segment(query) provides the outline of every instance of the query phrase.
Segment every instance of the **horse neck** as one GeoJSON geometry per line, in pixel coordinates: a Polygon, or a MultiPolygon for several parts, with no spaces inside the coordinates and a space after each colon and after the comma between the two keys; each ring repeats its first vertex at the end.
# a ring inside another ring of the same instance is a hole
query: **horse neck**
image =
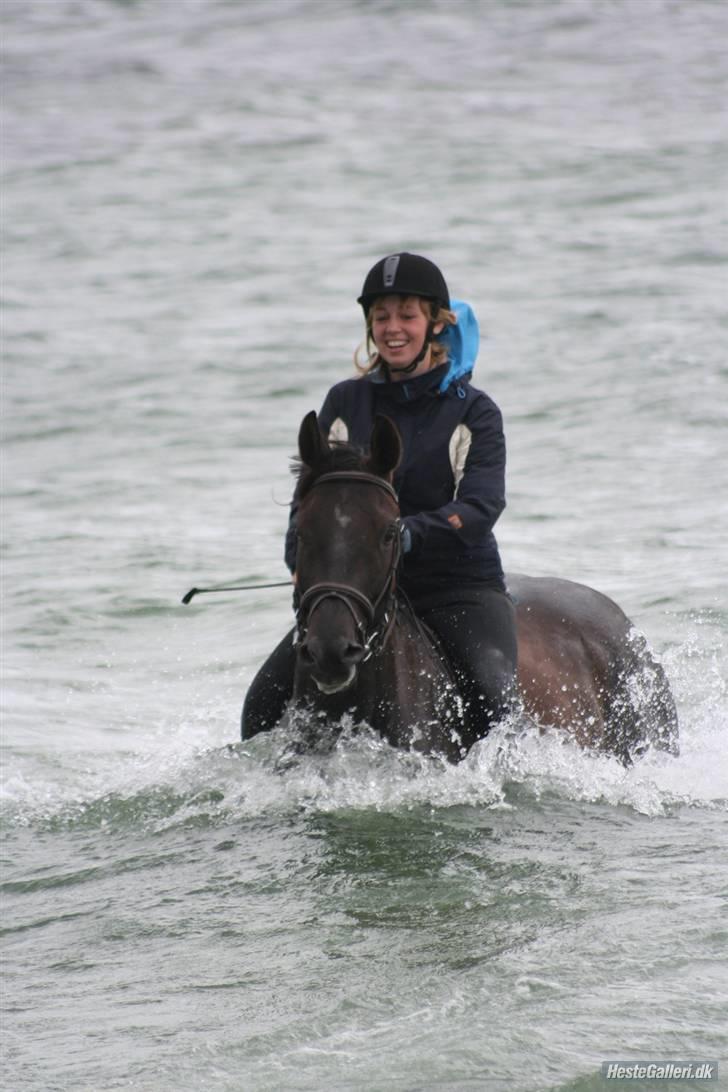
{"type": "Polygon", "coordinates": [[[433,693],[438,693],[453,681],[448,663],[434,635],[416,616],[408,600],[398,594],[395,603],[396,616],[387,642],[360,670],[357,685],[368,692],[379,695],[403,689],[411,694],[413,673],[430,681],[430,687],[419,687],[429,708],[433,693]]]}

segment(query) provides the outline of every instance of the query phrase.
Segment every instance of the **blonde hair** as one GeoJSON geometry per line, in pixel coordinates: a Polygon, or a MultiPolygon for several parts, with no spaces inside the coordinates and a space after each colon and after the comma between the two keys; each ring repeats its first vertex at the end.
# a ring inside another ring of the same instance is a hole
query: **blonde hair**
{"type": "MultiPolygon", "coordinates": [[[[372,314],[378,300],[374,300],[369,309],[366,319],[366,340],[358,346],[354,354],[354,363],[356,368],[362,375],[370,373],[380,365],[381,359],[375,347],[371,332],[372,314]]],[[[415,297],[428,322],[444,323],[445,327],[457,324],[457,315],[451,310],[441,307],[436,308],[432,301],[419,297],[415,297]],[[434,314],[436,309],[436,318],[434,314]]],[[[447,347],[437,340],[437,336],[431,341],[431,369],[447,361],[447,347]]]]}

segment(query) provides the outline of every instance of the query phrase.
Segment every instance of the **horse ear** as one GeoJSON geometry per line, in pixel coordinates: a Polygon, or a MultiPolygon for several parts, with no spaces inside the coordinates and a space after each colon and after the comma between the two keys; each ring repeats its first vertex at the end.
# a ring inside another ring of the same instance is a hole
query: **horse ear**
{"type": "Polygon", "coordinates": [[[388,416],[376,415],[371,435],[369,465],[371,472],[384,478],[390,479],[393,472],[399,465],[402,455],[402,442],[398,429],[388,416]]]}
{"type": "Polygon", "coordinates": [[[299,431],[298,442],[300,458],[305,466],[312,467],[316,465],[324,453],[328,452],[329,448],[328,442],[321,432],[315,411],[310,411],[303,419],[299,431]]]}

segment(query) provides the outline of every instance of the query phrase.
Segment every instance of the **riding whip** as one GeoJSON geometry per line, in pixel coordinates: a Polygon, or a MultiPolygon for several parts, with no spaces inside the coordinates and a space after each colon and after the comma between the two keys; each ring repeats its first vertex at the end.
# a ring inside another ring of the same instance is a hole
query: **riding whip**
{"type": "Polygon", "coordinates": [[[292,581],[288,581],[250,585],[222,586],[217,586],[206,588],[201,588],[193,587],[185,594],[181,601],[185,605],[189,604],[193,597],[199,594],[204,594],[222,592],[256,590],[288,586],[293,586],[292,581]]]}

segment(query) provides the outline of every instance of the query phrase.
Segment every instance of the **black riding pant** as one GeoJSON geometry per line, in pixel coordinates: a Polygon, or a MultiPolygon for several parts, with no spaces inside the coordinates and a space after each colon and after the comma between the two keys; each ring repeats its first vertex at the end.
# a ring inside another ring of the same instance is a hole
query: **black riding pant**
{"type": "MultiPolygon", "coordinates": [[[[413,596],[413,605],[419,617],[435,632],[452,664],[465,706],[465,733],[468,746],[481,737],[514,706],[517,657],[514,608],[510,598],[497,588],[469,587],[461,590],[448,589],[446,593],[413,596]]],[[[295,653],[292,629],[286,635],[259,670],[248,689],[242,713],[241,735],[244,739],[275,727],[292,695],[295,664],[295,653]]]]}
{"type": "Polygon", "coordinates": [[[436,596],[416,596],[413,602],[417,615],[436,633],[452,665],[465,707],[465,733],[468,746],[481,738],[514,707],[516,692],[517,648],[514,606],[509,596],[499,589],[475,586],[456,590],[450,589],[436,596]]]}

